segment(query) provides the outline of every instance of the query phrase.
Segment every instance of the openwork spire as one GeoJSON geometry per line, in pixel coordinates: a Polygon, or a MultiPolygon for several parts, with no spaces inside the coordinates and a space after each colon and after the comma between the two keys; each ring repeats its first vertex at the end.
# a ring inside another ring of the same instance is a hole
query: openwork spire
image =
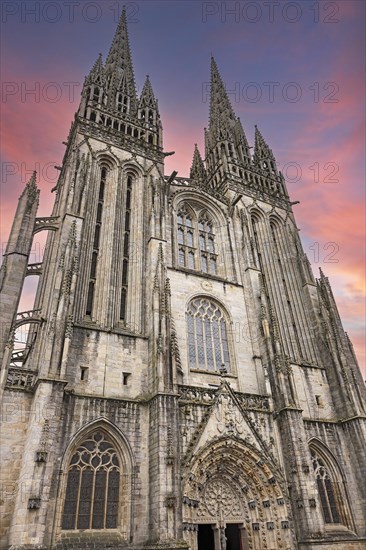
{"type": "Polygon", "coordinates": [[[212,130],[216,132],[227,127],[229,122],[229,127],[231,126],[230,121],[236,122],[236,118],[223,83],[215,60],[212,56],[211,61],[211,78],[210,101],[209,126],[209,130],[212,130]]]}
{"type": "Polygon", "coordinates": [[[137,108],[137,98],[133,67],[128,35],[126,12],[124,7],[122,13],[106,62],[105,71],[107,75],[112,75],[112,92],[122,92],[129,97],[132,112],[137,108]]]}
{"type": "Polygon", "coordinates": [[[190,172],[190,178],[191,178],[197,181],[203,181],[206,177],[206,172],[203,161],[201,155],[197,146],[197,144],[195,144],[195,146],[192,165],[190,172]]]}

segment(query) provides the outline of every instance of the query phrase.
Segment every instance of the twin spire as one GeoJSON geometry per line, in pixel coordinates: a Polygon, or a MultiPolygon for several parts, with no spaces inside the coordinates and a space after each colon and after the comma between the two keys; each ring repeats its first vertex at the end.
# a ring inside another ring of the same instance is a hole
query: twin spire
{"type": "MultiPolygon", "coordinates": [[[[206,139],[205,164],[196,145],[195,147],[191,172],[191,177],[199,183],[211,178],[213,186],[220,185],[220,178],[224,180],[227,175],[242,177],[243,169],[251,167],[276,172],[274,155],[256,126],[254,154],[252,159],[248,142],[240,120],[235,114],[216,63],[215,59],[211,56],[211,81],[209,113],[209,126],[206,132],[206,139]]],[[[117,109],[120,113],[139,118],[142,122],[160,125],[157,100],[155,98],[149,77],[147,76],[140,98],[137,97],[135,80],[128,34],[126,10],[124,7],[104,67],[101,54],[99,55],[87,79],[87,83],[92,85],[93,102],[99,102],[100,108],[104,105],[112,111],[117,109]],[[103,89],[95,91],[96,86],[103,89]]]]}
{"type": "MultiPolygon", "coordinates": [[[[93,84],[108,88],[108,99],[106,105],[111,108],[115,108],[116,97],[121,94],[121,102],[129,108],[122,108],[122,112],[126,112],[131,115],[137,115],[139,107],[149,107],[157,111],[157,101],[154,95],[148,75],[141,94],[140,101],[138,100],[128,32],[126,10],[124,6],[109,52],[104,66],[100,53],[86,80],[87,84],[93,84]]],[[[158,119],[158,114],[153,118],[158,119]]]]}
{"type": "MultiPolygon", "coordinates": [[[[208,174],[214,175],[211,180],[215,185],[219,185],[220,173],[223,180],[230,173],[235,177],[243,173],[243,169],[250,167],[264,169],[276,174],[275,159],[271,150],[256,126],[255,133],[255,143],[253,159],[250,152],[250,147],[241,123],[240,118],[236,117],[215,60],[211,56],[211,70],[209,120],[209,127],[205,132],[206,166],[208,174]]],[[[205,168],[196,145],[190,176],[195,179],[202,179],[205,168]]]]}
{"type": "Polygon", "coordinates": [[[126,11],[124,6],[109,53],[106,60],[105,69],[105,73],[108,81],[110,78],[110,85],[112,93],[110,95],[110,103],[114,101],[113,93],[121,92],[125,96],[129,98],[129,112],[132,114],[137,112],[137,97],[135,80],[131,52],[129,42],[126,11]]]}
{"type": "Polygon", "coordinates": [[[123,9],[107,58],[106,63],[106,69],[117,70],[118,68],[124,70],[126,67],[133,72],[132,65],[131,50],[130,50],[128,33],[126,11],[124,6],[123,9]]]}
{"type": "Polygon", "coordinates": [[[213,128],[221,124],[225,124],[236,121],[236,117],[233,110],[224,85],[221,78],[215,59],[211,56],[211,78],[210,99],[209,120],[210,128],[213,128]]]}

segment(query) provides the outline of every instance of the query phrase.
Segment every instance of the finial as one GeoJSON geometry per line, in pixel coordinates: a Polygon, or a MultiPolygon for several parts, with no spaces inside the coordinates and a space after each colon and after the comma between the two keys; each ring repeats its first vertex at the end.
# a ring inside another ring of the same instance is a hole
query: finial
{"type": "Polygon", "coordinates": [[[27,187],[31,187],[35,186],[36,188],[37,184],[36,179],[37,174],[36,170],[34,170],[31,177],[30,178],[27,184],[27,187]]]}

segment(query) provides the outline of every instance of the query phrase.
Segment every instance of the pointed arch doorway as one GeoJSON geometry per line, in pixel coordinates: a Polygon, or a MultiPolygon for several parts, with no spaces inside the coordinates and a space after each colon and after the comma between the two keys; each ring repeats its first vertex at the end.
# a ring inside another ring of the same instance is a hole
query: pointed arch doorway
{"type": "Polygon", "coordinates": [[[237,493],[236,487],[228,481],[218,476],[214,476],[207,484],[203,492],[205,506],[199,505],[197,511],[197,521],[210,517],[215,519],[214,523],[198,523],[197,550],[249,550],[249,546],[246,543],[246,534],[244,524],[244,515],[243,508],[237,493]]]}
{"type": "Polygon", "coordinates": [[[197,550],[248,550],[249,547],[246,544],[246,536],[244,524],[236,523],[228,523],[221,527],[216,524],[202,524],[198,525],[197,546],[197,550]]]}
{"type": "Polygon", "coordinates": [[[261,550],[265,548],[293,548],[294,533],[289,518],[291,512],[288,499],[283,494],[280,482],[276,478],[269,462],[253,447],[237,438],[223,437],[204,445],[191,460],[183,478],[183,530],[184,538],[192,550],[261,550]]]}

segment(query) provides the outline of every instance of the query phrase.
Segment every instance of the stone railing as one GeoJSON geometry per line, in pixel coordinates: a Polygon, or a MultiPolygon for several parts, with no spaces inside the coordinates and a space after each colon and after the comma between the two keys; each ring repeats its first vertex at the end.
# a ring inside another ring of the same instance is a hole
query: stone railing
{"type": "Polygon", "coordinates": [[[27,266],[27,270],[26,274],[29,275],[38,275],[42,273],[42,269],[43,265],[42,263],[37,263],[35,264],[30,264],[27,266]]]}
{"type": "MultiPolygon", "coordinates": [[[[179,389],[180,396],[179,400],[181,403],[188,404],[211,405],[215,400],[219,388],[215,389],[209,388],[200,388],[192,386],[180,386],[179,389]]],[[[235,392],[235,397],[245,409],[249,409],[265,411],[270,411],[270,405],[269,398],[265,396],[253,394],[246,394],[238,392],[235,392]]]]}
{"type": "Polygon", "coordinates": [[[8,388],[19,389],[25,391],[32,391],[36,380],[37,373],[29,370],[10,366],[7,377],[6,386],[8,388]]]}

